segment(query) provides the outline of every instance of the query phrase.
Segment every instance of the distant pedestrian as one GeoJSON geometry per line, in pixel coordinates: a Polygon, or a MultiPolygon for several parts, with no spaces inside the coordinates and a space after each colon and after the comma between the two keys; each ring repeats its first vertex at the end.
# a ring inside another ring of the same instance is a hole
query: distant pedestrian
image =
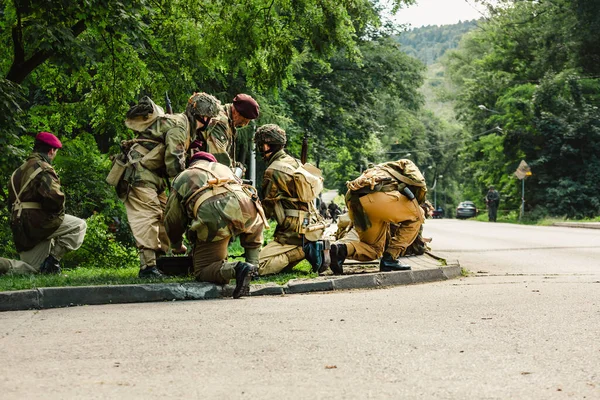
{"type": "Polygon", "coordinates": [[[331,219],[335,222],[337,221],[338,217],[341,213],[339,206],[332,201],[329,205],[328,208],[331,219]]]}
{"type": "Polygon", "coordinates": [[[321,216],[325,219],[327,219],[329,218],[329,214],[327,206],[325,203],[326,202],[321,201],[319,208],[319,212],[321,216]]]}
{"type": "Polygon", "coordinates": [[[499,204],[500,198],[499,192],[495,190],[495,186],[491,185],[488,192],[485,197],[485,201],[488,209],[488,218],[490,222],[496,222],[497,216],[497,212],[499,204]]]}

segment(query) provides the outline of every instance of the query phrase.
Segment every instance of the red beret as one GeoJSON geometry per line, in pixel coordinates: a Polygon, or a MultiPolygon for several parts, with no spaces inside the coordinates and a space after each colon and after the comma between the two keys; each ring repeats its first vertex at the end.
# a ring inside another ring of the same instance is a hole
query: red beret
{"type": "Polygon", "coordinates": [[[53,148],[57,149],[62,148],[62,144],[58,138],[53,134],[49,132],[41,132],[36,135],[35,140],[46,144],[53,148]]]}
{"type": "Polygon", "coordinates": [[[194,153],[191,158],[190,161],[197,160],[204,160],[212,162],[217,162],[216,158],[211,154],[206,152],[201,151],[194,153]]]}
{"type": "Polygon", "coordinates": [[[250,96],[246,94],[238,94],[233,100],[233,105],[239,114],[245,118],[253,120],[257,118],[259,114],[259,104],[250,96]]]}

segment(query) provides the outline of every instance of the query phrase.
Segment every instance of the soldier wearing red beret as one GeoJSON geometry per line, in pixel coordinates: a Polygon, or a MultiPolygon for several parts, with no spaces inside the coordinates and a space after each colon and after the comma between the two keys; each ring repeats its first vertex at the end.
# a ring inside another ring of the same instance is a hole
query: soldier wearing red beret
{"type": "Polygon", "coordinates": [[[202,132],[205,145],[202,149],[216,156],[217,161],[232,168],[236,165],[236,149],[235,145],[237,136],[237,128],[243,127],[247,126],[250,121],[258,118],[260,106],[250,95],[244,94],[238,94],[234,98],[232,103],[223,106],[219,115],[211,120],[208,129],[202,132]]]}
{"type": "Polygon", "coordinates": [[[26,161],[12,174],[9,185],[9,197],[12,207],[10,223],[16,248],[20,255],[20,260],[0,259],[0,272],[27,273],[61,273],[60,260],[66,252],[78,249],[83,242],[87,226],[84,220],[64,213],[65,195],[61,190],[59,178],[51,165],[63,143],[51,132],[41,132],[36,135],[33,151],[26,161]]]}

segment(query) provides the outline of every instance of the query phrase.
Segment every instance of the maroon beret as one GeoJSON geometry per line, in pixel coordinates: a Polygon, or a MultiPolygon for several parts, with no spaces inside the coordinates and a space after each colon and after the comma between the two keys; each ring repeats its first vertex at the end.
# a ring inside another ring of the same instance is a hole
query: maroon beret
{"type": "Polygon", "coordinates": [[[204,160],[212,162],[217,162],[216,158],[211,154],[203,151],[200,151],[193,154],[190,161],[197,160],[204,160]]]}
{"type": "Polygon", "coordinates": [[[233,100],[233,105],[239,114],[245,118],[253,120],[259,116],[259,104],[250,96],[246,94],[238,94],[233,100]]]}
{"type": "Polygon", "coordinates": [[[62,144],[58,138],[53,134],[49,132],[41,132],[36,135],[35,140],[48,145],[53,148],[57,149],[62,148],[62,144]]]}

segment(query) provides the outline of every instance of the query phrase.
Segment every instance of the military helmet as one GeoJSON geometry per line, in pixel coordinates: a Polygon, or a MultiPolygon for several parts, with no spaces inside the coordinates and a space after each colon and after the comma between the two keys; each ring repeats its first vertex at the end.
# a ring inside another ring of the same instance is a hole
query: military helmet
{"type": "Polygon", "coordinates": [[[188,103],[185,111],[195,118],[200,120],[206,117],[212,118],[218,116],[220,109],[220,101],[213,96],[204,92],[199,93],[195,93],[189,98],[188,103]]]}
{"type": "Polygon", "coordinates": [[[285,131],[276,124],[267,124],[258,128],[255,133],[254,140],[257,145],[267,144],[272,145],[285,145],[287,141],[285,131]]]}

